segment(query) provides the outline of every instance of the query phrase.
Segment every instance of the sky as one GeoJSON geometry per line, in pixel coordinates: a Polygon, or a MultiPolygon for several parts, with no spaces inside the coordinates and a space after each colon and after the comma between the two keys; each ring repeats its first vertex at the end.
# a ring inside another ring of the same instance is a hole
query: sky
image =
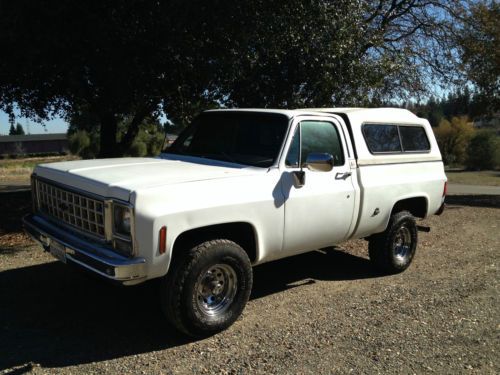
{"type": "MultiPolygon", "coordinates": [[[[68,125],[64,120],[59,118],[49,121],[45,121],[45,127],[38,123],[36,123],[23,117],[16,117],[16,122],[20,123],[23,127],[26,134],[37,134],[60,133],[66,133],[68,125]]],[[[8,135],[10,126],[9,121],[8,115],[4,112],[0,110],[0,135],[8,135]]]]}

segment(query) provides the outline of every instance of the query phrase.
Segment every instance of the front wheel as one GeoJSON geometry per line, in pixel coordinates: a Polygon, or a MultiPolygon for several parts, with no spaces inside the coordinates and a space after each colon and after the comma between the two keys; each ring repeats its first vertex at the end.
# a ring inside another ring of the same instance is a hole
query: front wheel
{"type": "Polygon", "coordinates": [[[228,240],[221,239],[205,242],[180,255],[161,284],[161,297],[162,307],[168,319],[179,330],[191,336],[200,337],[211,335],[224,330],[234,323],[241,314],[249,298],[252,286],[252,270],[249,258],[244,250],[237,244],[228,240]]]}
{"type": "Polygon", "coordinates": [[[380,270],[386,273],[392,274],[401,272],[409,267],[414,257],[416,250],[418,237],[417,236],[417,227],[414,217],[407,211],[402,211],[391,216],[388,227],[384,232],[372,236],[369,241],[369,257],[373,264],[380,270]]]}

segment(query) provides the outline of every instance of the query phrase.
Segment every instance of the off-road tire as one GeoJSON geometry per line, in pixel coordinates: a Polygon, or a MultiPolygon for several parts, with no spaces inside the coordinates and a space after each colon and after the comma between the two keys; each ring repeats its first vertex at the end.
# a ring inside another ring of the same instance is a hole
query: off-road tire
{"type": "Polygon", "coordinates": [[[170,322],[176,329],[192,337],[206,337],[222,331],[232,325],[241,314],[250,296],[253,280],[251,264],[247,254],[240,246],[233,242],[225,239],[218,239],[205,242],[182,253],[173,262],[169,271],[162,281],[160,289],[162,309],[170,322]],[[222,296],[226,298],[225,305],[222,296]]]}
{"type": "Polygon", "coordinates": [[[415,218],[407,211],[401,211],[391,216],[387,229],[384,232],[371,236],[369,240],[369,256],[372,263],[378,270],[388,274],[400,273],[409,267],[415,255],[418,241],[417,228],[415,218]]]}

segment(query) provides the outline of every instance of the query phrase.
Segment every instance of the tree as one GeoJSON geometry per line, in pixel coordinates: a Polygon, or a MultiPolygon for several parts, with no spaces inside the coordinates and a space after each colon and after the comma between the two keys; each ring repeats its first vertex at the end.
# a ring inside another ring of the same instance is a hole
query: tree
{"type": "MultiPolygon", "coordinates": [[[[70,150],[73,154],[78,155],[85,159],[97,157],[100,153],[100,137],[98,123],[87,113],[80,112],[79,114],[72,118],[68,129],[69,145],[70,150]]],[[[131,146],[122,155],[139,156],[157,156],[163,148],[165,137],[165,129],[156,119],[146,118],[141,124],[138,134],[131,146]]],[[[117,138],[118,142],[125,135],[128,127],[127,121],[132,121],[129,119],[125,119],[118,124],[117,138]]]]}
{"type": "Polygon", "coordinates": [[[384,0],[374,1],[318,1],[306,2],[298,0],[269,2],[262,0],[236,3],[232,5],[230,15],[222,1],[220,9],[211,9],[215,32],[222,37],[222,46],[232,46],[228,51],[230,55],[223,70],[228,82],[228,102],[239,106],[296,107],[346,105],[362,105],[424,93],[432,77],[449,78],[450,64],[454,62],[450,48],[445,48],[448,42],[444,35],[451,25],[451,6],[457,1],[384,0]]]}
{"type": "Polygon", "coordinates": [[[473,135],[474,129],[466,116],[461,117],[454,117],[449,121],[445,119],[442,120],[437,128],[434,128],[434,132],[445,164],[463,164],[466,159],[469,142],[473,135]]]}
{"type": "Polygon", "coordinates": [[[84,154],[90,146],[91,142],[90,138],[88,134],[85,130],[79,130],[69,135],[69,149],[72,154],[77,155],[84,156],[84,154]]]}
{"type": "Polygon", "coordinates": [[[451,24],[454,0],[338,0],[279,0],[271,2],[263,0],[210,2],[199,0],[162,2],[143,0],[125,2],[116,0],[101,2],[72,0],[61,2],[19,0],[14,2],[0,0],[0,49],[9,52],[0,59],[0,108],[12,114],[17,105],[23,115],[39,122],[57,115],[69,119],[83,110],[97,120],[101,156],[117,156],[127,153],[140,131],[144,118],[159,118],[163,111],[175,123],[185,124],[197,111],[222,105],[233,106],[284,107],[354,105],[424,93],[431,78],[448,78],[453,55],[447,46],[446,32],[451,24]],[[119,137],[119,123],[127,123],[126,133],[119,137]]]}
{"type": "Polygon", "coordinates": [[[487,106],[483,96],[466,87],[461,88],[449,92],[445,97],[438,99],[432,96],[425,103],[416,103],[410,102],[406,107],[415,113],[420,117],[427,118],[433,127],[437,127],[442,119],[450,120],[454,117],[460,117],[465,116],[473,120],[482,118],[487,111],[487,106]]]}
{"type": "Polygon", "coordinates": [[[17,123],[16,126],[16,134],[19,135],[24,135],[25,133],[23,128],[21,124],[19,123],[17,123]]]}
{"type": "Polygon", "coordinates": [[[469,169],[483,170],[488,169],[493,169],[500,165],[500,141],[498,136],[492,131],[483,130],[475,133],[470,142],[467,149],[467,153],[466,164],[469,169]]]}
{"type": "Polygon", "coordinates": [[[457,36],[457,43],[459,47],[462,63],[461,67],[467,76],[476,86],[478,92],[484,100],[488,101],[490,113],[491,112],[500,110],[500,50],[498,47],[500,43],[500,2],[492,0],[486,0],[478,2],[471,2],[467,12],[463,19],[461,31],[457,36]]]}
{"type": "Polygon", "coordinates": [[[19,123],[17,123],[15,127],[13,123],[11,123],[9,131],[9,135],[24,135],[25,133],[23,128],[21,124],[19,123]]]}
{"type": "Polygon", "coordinates": [[[70,1],[58,4],[46,1],[35,3],[24,0],[13,3],[5,1],[0,2],[0,50],[9,51],[0,61],[0,107],[10,113],[17,104],[23,115],[41,121],[56,115],[69,119],[78,111],[86,110],[98,119],[101,146],[100,156],[116,156],[125,153],[137,136],[141,122],[148,116],[159,117],[161,108],[167,108],[180,97],[179,93],[183,87],[189,87],[182,95],[182,102],[189,101],[194,97],[210,101],[211,74],[208,62],[200,57],[203,52],[207,57],[207,52],[196,38],[196,24],[202,16],[196,12],[196,2],[186,8],[180,1],[164,2],[143,1],[127,2],[116,1],[104,2],[90,2],[70,1]],[[125,118],[130,120],[125,134],[118,141],[118,126],[125,118]],[[20,28],[19,23],[29,22],[30,28],[20,28]],[[196,13],[192,19],[190,13],[196,13]]]}

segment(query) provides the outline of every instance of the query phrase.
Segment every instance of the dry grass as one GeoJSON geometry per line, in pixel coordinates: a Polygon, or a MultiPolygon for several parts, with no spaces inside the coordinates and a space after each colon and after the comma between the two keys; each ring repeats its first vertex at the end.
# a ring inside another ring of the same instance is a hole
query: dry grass
{"type": "Polygon", "coordinates": [[[475,185],[494,186],[500,186],[500,171],[472,171],[455,170],[451,171],[446,171],[446,174],[450,183],[459,184],[475,185]]]}
{"type": "Polygon", "coordinates": [[[0,160],[0,184],[8,184],[12,183],[21,184],[29,184],[30,176],[35,166],[39,164],[79,159],[78,157],[70,155],[66,156],[37,157],[18,159],[6,159],[0,160]]]}

